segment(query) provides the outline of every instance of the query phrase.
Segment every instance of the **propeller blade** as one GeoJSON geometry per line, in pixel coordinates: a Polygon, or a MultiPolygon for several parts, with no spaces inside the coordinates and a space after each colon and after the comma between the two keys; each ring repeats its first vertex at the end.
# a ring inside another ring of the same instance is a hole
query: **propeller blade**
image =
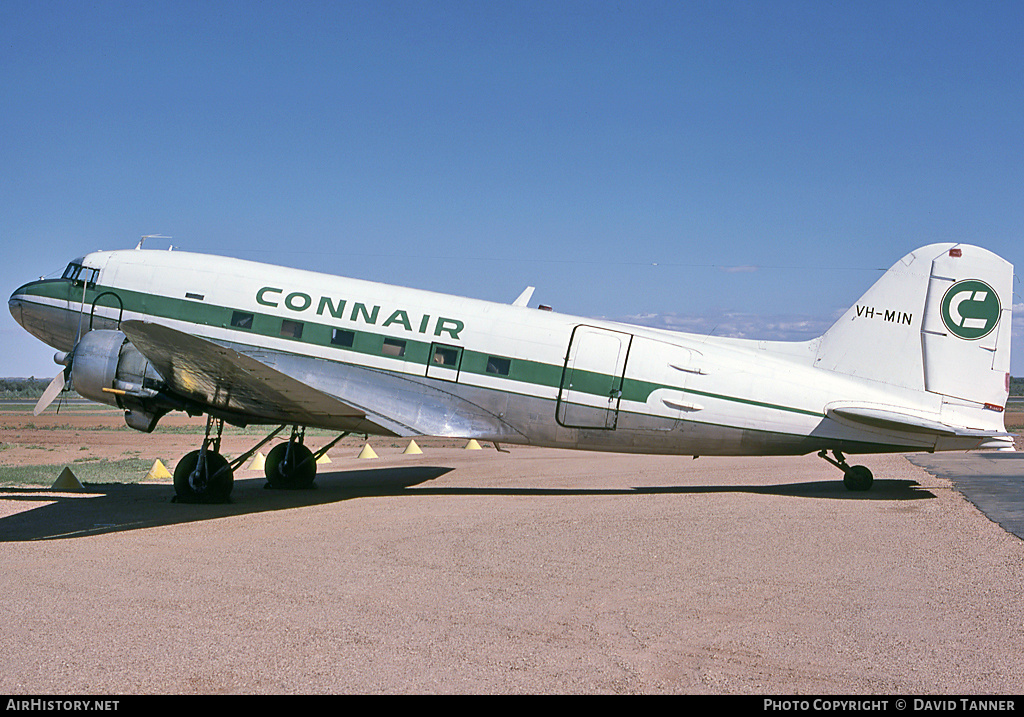
{"type": "Polygon", "coordinates": [[[64,388],[66,384],[66,380],[64,371],[60,371],[50,383],[45,390],[36,405],[33,411],[33,416],[38,416],[48,407],[64,388]]]}

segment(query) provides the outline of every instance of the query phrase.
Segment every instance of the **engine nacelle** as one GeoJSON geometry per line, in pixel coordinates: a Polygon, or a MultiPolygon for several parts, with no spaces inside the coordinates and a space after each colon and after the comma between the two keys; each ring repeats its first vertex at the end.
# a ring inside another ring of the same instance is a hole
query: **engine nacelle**
{"type": "Polygon", "coordinates": [[[116,330],[93,330],[85,335],[76,346],[71,361],[71,380],[74,390],[87,399],[125,409],[126,424],[137,430],[150,432],[167,409],[160,406],[156,400],[164,384],[163,379],[150,363],[128,340],[124,333],[116,330]]]}

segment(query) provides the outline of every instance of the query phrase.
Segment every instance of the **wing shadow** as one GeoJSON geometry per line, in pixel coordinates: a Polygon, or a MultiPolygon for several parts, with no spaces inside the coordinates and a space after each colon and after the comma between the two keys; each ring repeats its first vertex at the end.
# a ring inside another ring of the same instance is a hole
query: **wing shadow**
{"type": "Polygon", "coordinates": [[[236,479],[231,503],[210,505],[173,503],[174,488],[167,484],[86,484],[86,491],[78,493],[55,493],[47,488],[0,488],[0,500],[36,502],[42,505],[0,519],[0,543],[74,538],[153,527],[188,523],[219,518],[334,503],[357,497],[394,494],[439,477],[453,470],[446,467],[414,466],[325,473],[319,475],[314,489],[297,491],[265,490],[266,480],[262,477],[236,479]]]}

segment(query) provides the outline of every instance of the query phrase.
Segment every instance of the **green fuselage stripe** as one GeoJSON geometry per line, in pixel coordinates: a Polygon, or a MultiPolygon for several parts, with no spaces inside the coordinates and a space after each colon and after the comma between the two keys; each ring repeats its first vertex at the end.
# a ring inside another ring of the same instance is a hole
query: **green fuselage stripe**
{"type": "MultiPolygon", "coordinates": [[[[365,325],[351,322],[332,325],[206,303],[199,300],[180,299],[98,285],[85,290],[85,304],[88,308],[99,298],[99,307],[118,309],[119,303],[125,312],[219,328],[233,332],[238,343],[258,347],[245,339],[246,335],[290,339],[282,334],[282,321],[302,324],[301,339],[290,338],[297,343],[316,345],[338,351],[340,357],[356,354],[396,358],[383,352],[384,338],[405,341],[405,350],[400,360],[427,368],[431,358],[432,341],[367,331],[365,325]],[[354,335],[351,346],[338,346],[331,342],[333,330],[351,331],[354,335]],[[240,328],[231,324],[235,311],[253,315],[251,328],[240,328]]],[[[464,349],[459,374],[470,374],[512,381],[523,385],[558,389],[562,386],[563,366],[503,355],[464,349]],[[509,375],[487,372],[488,359],[493,356],[511,359],[509,375]]],[[[622,382],[622,400],[645,403],[653,391],[666,388],[698,396],[816,417],[824,415],[819,412],[636,379],[625,378],[622,382]]],[[[21,289],[27,294],[79,304],[82,300],[82,286],[63,279],[32,282],[21,289]]],[[[573,369],[572,391],[608,398],[608,386],[617,384],[620,378],[600,373],[573,369]]],[[[447,337],[441,336],[437,342],[444,343],[447,337]]]]}

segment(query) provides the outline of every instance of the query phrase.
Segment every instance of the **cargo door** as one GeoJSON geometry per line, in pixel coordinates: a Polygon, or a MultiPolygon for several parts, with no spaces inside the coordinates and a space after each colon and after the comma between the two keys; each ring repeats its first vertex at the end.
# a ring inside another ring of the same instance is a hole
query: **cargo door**
{"type": "Polygon", "coordinates": [[[632,336],[626,333],[580,325],[574,329],[568,347],[556,409],[556,420],[564,427],[613,430],[616,426],[626,363],[632,336]]]}

